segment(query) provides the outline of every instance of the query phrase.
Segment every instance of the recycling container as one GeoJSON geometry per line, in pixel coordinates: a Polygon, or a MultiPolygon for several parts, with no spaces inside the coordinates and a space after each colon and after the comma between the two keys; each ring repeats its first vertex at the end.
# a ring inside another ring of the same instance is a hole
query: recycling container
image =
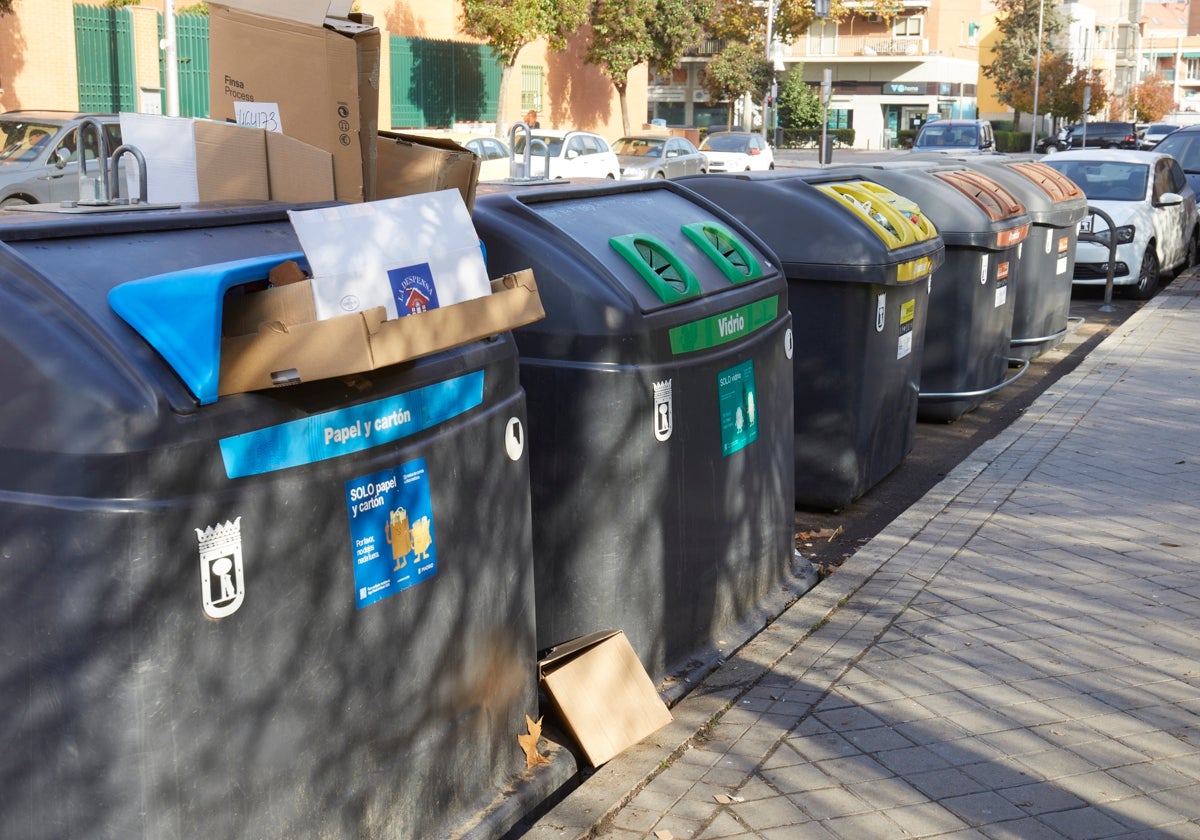
{"type": "Polygon", "coordinates": [[[1079,320],[1069,315],[1079,223],[1087,214],[1087,199],[1077,185],[1064,175],[1036,160],[1006,155],[964,155],[959,159],[964,165],[988,175],[1014,194],[1025,206],[1031,218],[1030,234],[1019,250],[1021,269],[1014,302],[1011,355],[1016,358],[1032,360],[1059,345],[1079,320]]]}
{"type": "Polygon", "coordinates": [[[928,322],[920,375],[917,420],[951,422],[979,406],[986,398],[1017,378],[1008,376],[1013,309],[1019,267],[1017,251],[1030,229],[1030,219],[1021,201],[985,174],[956,164],[919,164],[889,163],[876,166],[840,167],[830,172],[831,179],[852,173],[880,184],[911,201],[934,223],[945,244],[945,260],[930,282],[928,322]]]}
{"type": "Polygon", "coordinates": [[[480,185],[473,214],[493,275],[533,267],[547,317],[514,331],[528,406],[538,647],[542,649],[600,630],[623,630],[654,682],[701,668],[749,627],[758,630],[790,583],[794,556],[794,499],[791,479],[792,427],[791,331],[783,276],[766,246],[733,218],[671,181],[533,186],[480,185]]]}
{"type": "Polygon", "coordinates": [[[886,187],[854,177],[829,180],[823,170],[757,173],[683,178],[677,181],[732,213],[760,236],[782,261],[795,334],[794,375],[794,485],[798,506],[837,511],[861,496],[902,463],[914,440],[931,275],[944,259],[944,245],[933,224],[921,214],[904,213],[896,207],[899,197],[886,187]]]}
{"type": "Polygon", "coordinates": [[[7,583],[0,591],[0,730],[3,736],[0,836],[30,840],[67,838],[444,837],[514,785],[526,768],[516,737],[537,712],[526,412],[510,333],[371,372],[201,401],[222,321],[222,288],[233,272],[248,282],[299,248],[282,204],[261,204],[71,215],[0,213],[0,568],[7,583]],[[112,309],[109,298],[135,304],[170,280],[187,305],[160,309],[141,328],[161,341],[192,331],[209,340],[170,362],[112,309]]]}

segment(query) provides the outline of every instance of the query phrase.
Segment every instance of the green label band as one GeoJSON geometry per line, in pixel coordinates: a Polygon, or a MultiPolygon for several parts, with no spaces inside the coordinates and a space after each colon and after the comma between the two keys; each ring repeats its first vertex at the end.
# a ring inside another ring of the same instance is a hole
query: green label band
{"type": "Polygon", "coordinates": [[[778,297],[770,297],[733,310],[676,327],[669,331],[672,354],[679,355],[718,346],[746,336],[771,323],[776,319],[778,311],[778,297]]]}

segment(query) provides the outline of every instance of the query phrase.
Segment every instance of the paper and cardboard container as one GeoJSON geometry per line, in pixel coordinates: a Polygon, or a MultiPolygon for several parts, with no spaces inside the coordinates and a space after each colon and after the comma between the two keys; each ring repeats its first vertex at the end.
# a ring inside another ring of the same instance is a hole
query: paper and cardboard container
{"type": "Polygon", "coordinates": [[[377,145],[376,198],[381,199],[437,191],[450,188],[458,189],[468,210],[472,209],[480,170],[480,161],[478,156],[448,138],[437,138],[380,130],[377,145]]]}
{"type": "MultiPolygon", "coordinates": [[[[260,129],[199,119],[122,112],[120,118],[123,142],[138,148],[146,160],[147,195],[149,203],[161,204],[230,200],[274,200],[298,202],[328,201],[333,199],[332,160],[328,153],[290,137],[272,136],[260,129]]],[[[137,167],[127,166],[122,195],[138,195],[137,167]]]]}
{"type": "Polygon", "coordinates": [[[599,766],[670,722],[673,718],[623,632],[608,630],[590,634],[554,648],[538,664],[540,682],[561,723],[593,766],[599,766]]]}
{"type": "Polygon", "coordinates": [[[490,295],[396,319],[388,319],[383,307],[325,320],[316,320],[311,280],[299,279],[262,290],[229,297],[224,310],[220,360],[219,391],[220,396],[360,373],[413,359],[532,323],[545,316],[532,271],[527,270],[491,281],[490,295]]]}
{"type": "Polygon", "coordinates": [[[337,200],[354,202],[374,199],[381,38],[379,28],[345,18],[349,3],[339,0],[226,0],[209,4],[210,115],[217,120],[242,122],[290,136],[332,153],[337,200]]]}

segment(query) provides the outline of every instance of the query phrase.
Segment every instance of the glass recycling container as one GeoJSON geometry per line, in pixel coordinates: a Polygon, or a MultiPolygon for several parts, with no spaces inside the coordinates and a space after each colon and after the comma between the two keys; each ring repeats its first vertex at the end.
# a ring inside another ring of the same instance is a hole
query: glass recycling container
{"type": "Polygon", "coordinates": [[[544,649],[598,630],[623,630],[653,681],[703,668],[744,628],[759,628],[793,578],[794,502],[792,480],[792,339],[784,279],[770,251],[736,219],[670,181],[619,184],[479,185],[473,216],[493,274],[532,267],[547,316],[514,332],[528,407],[538,647],[544,649]]]}
{"type": "Polygon", "coordinates": [[[376,371],[217,398],[215,389],[225,288],[262,280],[277,262],[301,255],[283,204],[233,204],[73,215],[0,213],[0,518],[0,667],[5,795],[0,806],[0,836],[34,840],[70,838],[442,837],[518,784],[526,765],[516,739],[537,709],[526,411],[512,335],[505,333],[376,371]],[[170,361],[142,336],[167,342],[194,335],[170,361]],[[143,334],[113,308],[144,315],[143,334]]]}
{"type": "Polygon", "coordinates": [[[1031,221],[1021,201],[987,175],[957,164],[932,164],[895,162],[877,166],[839,167],[830,173],[830,178],[854,174],[887,187],[915,204],[936,226],[945,246],[945,261],[931,278],[928,321],[920,379],[917,420],[952,422],[978,407],[986,398],[1017,378],[1008,376],[1013,310],[1019,270],[1017,250],[1028,234],[1031,221]]]}
{"type": "Polygon", "coordinates": [[[857,499],[901,464],[913,445],[927,322],[930,278],[944,259],[944,245],[934,225],[924,215],[904,208],[902,198],[883,186],[855,177],[827,179],[823,169],[801,171],[689,177],[677,181],[733,214],[765,241],[783,263],[795,333],[794,374],[794,480],[797,506],[838,511],[857,499]]]}
{"type": "Polygon", "coordinates": [[[992,178],[1014,194],[1024,205],[1031,219],[1030,233],[1019,250],[1021,269],[1014,303],[1011,356],[1031,360],[1057,347],[1080,320],[1069,315],[1079,224],[1087,214],[1087,198],[1079,187],[1067,177],[1039,161],[1016,155],[962,155],[955,160],[992,178]]]}

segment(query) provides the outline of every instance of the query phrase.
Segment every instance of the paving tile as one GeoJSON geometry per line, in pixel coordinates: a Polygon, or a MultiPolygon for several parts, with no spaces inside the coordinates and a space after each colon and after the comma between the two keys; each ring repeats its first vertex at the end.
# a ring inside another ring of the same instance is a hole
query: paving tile
{"type": "Polygon", "coordinates": [[[936,835],[940,836],[944,833],[968,828],[968,824],[955,814],[936,802],[925,803],[888,809],[887,817],[900,826],[907,835],[921,837],[936,835]]]}
{"type": "Polygon", "coordinates": [[[788,798],[814,820],[825,820],[837,817],[863,813],[874,809],[845,788],[836,787],[793,794],[788,798]]]}
{"type": "Polygon", "coordinates": [[[1049,813],[1039,817],[1042,821],[1059,832],[1063,836],[1072,840],[1097,840],[1101,838],[1118,836],[1127,832],[1128,827],[1107,814],[1104,809],[1090,806],[1072,810],[1049,813]]]}
{"type": "Polygon", "coordinates": [[[735,803],[725,806],[739,821],[755,830],[801,825],[809,822],[809,817],[787,797],[778,797],[773,799],[741,803],[735,803]]]}

